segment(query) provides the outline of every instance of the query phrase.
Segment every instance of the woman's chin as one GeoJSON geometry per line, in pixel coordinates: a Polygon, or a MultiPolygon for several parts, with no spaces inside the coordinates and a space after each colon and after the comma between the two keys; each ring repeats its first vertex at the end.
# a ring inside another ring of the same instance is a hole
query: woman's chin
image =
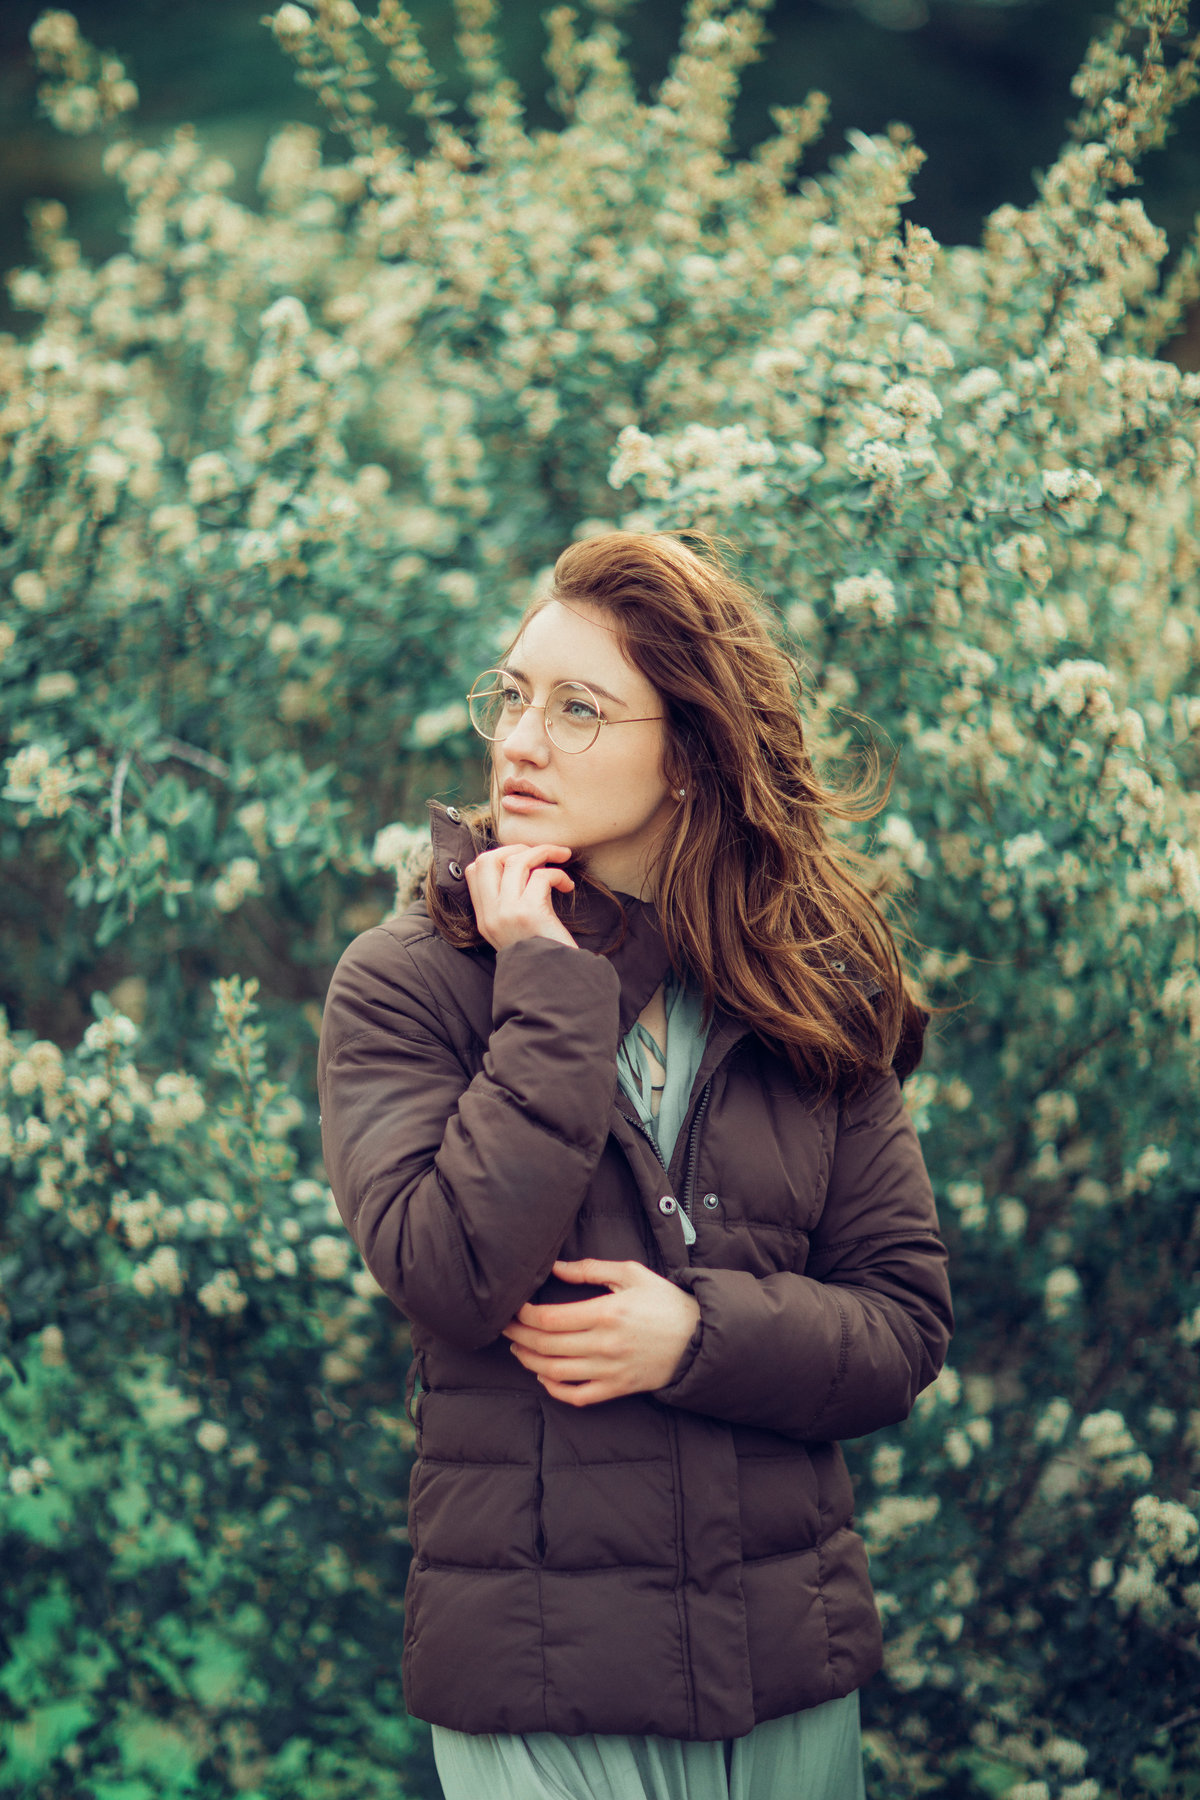
{"type": "Polygon", "coordinates": [[[495,837],[497,845],[505,847],[522,846],[533,847],[547,843],[560,842],[536,816],[523,816],[507,813],[502,806],[497,811],[495,822],[495,837]]]}

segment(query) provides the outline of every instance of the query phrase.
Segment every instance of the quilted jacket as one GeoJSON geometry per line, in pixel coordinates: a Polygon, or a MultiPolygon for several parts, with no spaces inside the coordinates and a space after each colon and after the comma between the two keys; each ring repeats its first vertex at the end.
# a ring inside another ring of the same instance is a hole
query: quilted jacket
{"type": "MultiPolygon", "coordinates": [[[[616,1049],[669,967],[653,907],[628,898],[614,948],[612,908],[569,920],[581,948],[537,938],[495,952],[452,948],[420,903],[357,938],[341,957],[327,996],[318,1062],[326,1166],[342,1215],[375,1279],[410,1320],[419,1384],[403,1667],[407,1703],[414,1716],[468,1732],[653,1733],[694,1740],[739,1737],[759,1722],[850,1693],[879,1667],[880,1632],[839,1442],[901,1420],[940,1367],[952,1327],[945,1265],[929,1181],[894,1070],[853,1099],[804,1093],[786,1060],[718,1010],[669,1168],[617,1090],[616,1049]],[[668,1387],[580,1409],[554,1401],[515,1359],[500,1331],[527,1299],[587,1297],[548,1276],[555,1258],[637,1259],[692,1292],[701,1319],[668,1387]],[[689,1250],[679,1209],[695,1226],[689,1250]]],[[[438,881],[451,891],[474,852],[469,832],[444,813],[435,817],[438,881]]]]}

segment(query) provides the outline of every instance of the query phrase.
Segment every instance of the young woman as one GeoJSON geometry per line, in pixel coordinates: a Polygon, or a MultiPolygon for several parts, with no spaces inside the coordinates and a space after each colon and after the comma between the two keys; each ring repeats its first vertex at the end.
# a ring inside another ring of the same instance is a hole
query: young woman
{"type": "Polygon", "coordinates": [[[854,1800],[863,1791],[856,1691],[880,1664],[880,1633],[839,1442],[901,1420],[942,1363],[952,1321],[931,1190],[898,1084],[919,1057],[923,1016],[908,994],[890,929],[825,822],[863,812],[819,782],[805,748],[792,666],[766,633],[753,600],[718,559],[667,535],[613,533],[572,545],[498,668],[474,684],[471,717],[491,748],[491,802],[471,815],[433,810],[434,859],[422,899],[352,943],[337,966],[324,1015],[319,1074],[327,1170],[346,1222],[373,1276],[410,1319],[419,1391],[403,1673],[410,1712],[430,1722],[446,1799],[854,1800]]]}

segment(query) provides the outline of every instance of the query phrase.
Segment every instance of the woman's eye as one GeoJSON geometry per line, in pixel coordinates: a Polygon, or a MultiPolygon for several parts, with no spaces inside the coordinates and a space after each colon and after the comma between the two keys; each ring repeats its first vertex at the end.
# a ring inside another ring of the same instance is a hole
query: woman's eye
{"type": "Polygon", "coordinates": [[[561,710],[564,716],[574,722],[585,723],[594,723],[600,716],[597,709],[588,702],[580,699],[574,699],[564,702],[561,710]]]}
{"type": "Polygon", "coordinates": [[[504,707],[509,710],[515,710],[521,708],[524,703],[522,694],[519,689],[510,686],[501,688],[499,692],[500,698],[504,707]]]}

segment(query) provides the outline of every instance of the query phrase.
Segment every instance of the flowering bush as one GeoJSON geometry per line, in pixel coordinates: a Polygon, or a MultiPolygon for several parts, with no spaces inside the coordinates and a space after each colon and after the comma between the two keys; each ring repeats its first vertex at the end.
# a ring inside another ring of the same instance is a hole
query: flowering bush
{"type": "Polygon", "coordinates": [[[403,1578],[404,1502],[396,1465],[412,1439],[395,1378],[407,1336],[364,1269],[350,1270],[349,1244],[325,1184],[299,1177],[291,1138],[302,1108],[265,1075],[264,1031],[254,1018],[253,985],[234,978],[214,984],[219,1034],[203,1086],[192,1074],[167,1070],[151,1081],[136,1062],[139,1028],[103,1001],[75,1051],[0,1035],[8,1107],[0,1119],[8,1192],[2,1272],[10,1347],[0,1366],[0,1419],[6,1462],[0,1509],[8,1576],[1,1779],[6,1793],[73,1792],[151,1797],[244,1790],[282,1795],[388,1794],[410,1745],[394,1657],[403,1578]]]}
{"type": "Polygon", "coordinates": [[[2,1776],[10,1787],[107,1795],[391,1793],[412,1741],[395,1683],[403,1559],[404,1336],[333,1228],[316,1153],[311,1067],[324,976],[347,938],[385,913],[419,859],[418,803],[433,789],[475,798],[482,780],[461,697],[565,540],[608,527],[708,526],[730,536],[807,676],[811,725],[829,758],[855,753],[864,714],[900,757],[872,845],[907,909],[918,973],[942,1013],[910,1095],[954,1254],[961,1328],[952,1363],[906,1426],[858,1448],[859,1499],[888,1636],[887,1667],[865,1702],[872,1792],[1076,1800],[1195,1793],[1200,1765],[1200,1491],[1198,1166],[1200,635],[1196,574],[1200,383],[1158,354],[1200,286],[1200,239],[1162,276],[1166,245],[1133,192],[1136,165],[1198,82],[1181,0],[1127,0],[1076,78],[1080,117],[1029,207],[1001,207],[977,247],[944,249],[902,215],[921,156],[905,132],[859,136],[824,175],[795,173],[824,116],[820,95],[776,113],[777,135],[743,162],[726,153],[739,71],[759,46],[762,5],[692,0],[678,57],[653,101],[639,101],[605,5],[584,29],[565,6],[546,21],[561,131],[529,133],[493,42],[491,0],[456,0],[474,123],[455,121],[400,0],[278,9],[273,33],[327,107],[346,156],[292,127],[268,149],[257,212],[229,198],[230,171],[185,130],[154,151],[115,133],[136,97],[122,67],[83,44],[70,14],[46,13],[32,34],[59,125],[112,132],[107,166],[129,196],[129,251],[89,267],[53,201],[35,217],[36,262],[10,279],[34,329],[0,344],[0,720],[8,742],[1,832],[11,876],[0,1143],[7,1348],[0,1531],[10,1583],[2,1776]],[[384,64],[429,134],[415,159],[378,123],[369,86],[384,64]]]}

